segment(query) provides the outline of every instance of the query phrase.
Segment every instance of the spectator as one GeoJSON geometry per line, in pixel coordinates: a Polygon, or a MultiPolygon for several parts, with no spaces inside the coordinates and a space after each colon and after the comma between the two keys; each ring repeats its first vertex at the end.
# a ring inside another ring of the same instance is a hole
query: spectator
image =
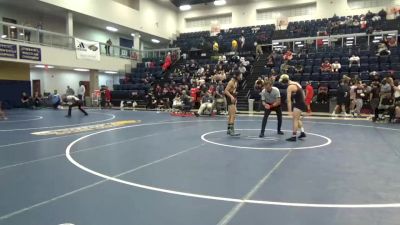
{"type": "Polygon", "coordinates": [[[201,102],[200,107],[197,113],[194,114],[197,116],[199,116],[203,114],[204,110],[207,110],[205,109],[212,111],[213,107],[214,99],[209,91],[207,91],[202,98],[201,102]]]}
{"type": "Polygon", "coordinates": [[[74,95],[75,94],[73,89],[71,88],[69,87],[71,86],[67,86],[66,93],[67,96],[74,95]]]}
{"type": "Polygon", "coordinates": [[[358,117],[361,115],[361,109],[363,105],[363,98],[365,97],[365,93],[363,85],[360,81],[358,81],[355,90],[355,102],[356,108],[354,112],[353,110],[353,115],[354,117],[356,113],[358,117]]]}
{"type": "Polygon", "coordinates": [[[245,45],[245,39],[244,35],[240,35],[242,36],[239,38],[240,45],[240,49],[243,50],[245,45]]]}
{"type": "MultiPolygon", "coordinates": [[[[24,29],[24,35],[25,41],[31,42],[30,41],[31,35],[31,31],[28,29],[24,29]]],[[[24,26],[27,27],[31,27],[33,26],[29,23],[25,23],[24,26]]]]}
{"type": "Polygon", "coordinates": [[[314,95],[314,90],[312,86],[310,81],[308,81],[306,82],[306,86],[305,93],[306,91],[305,101],[307,108],[307,113],[311,113],[311,105],[314,95]]]}
{"type": "Polygon", "coordinates": [[[30,106],[30,100],[29,96],[27,96],[26,92],[22,92],[21,101],[21,106],[24,108],[29,108],[30,106]]]}
{"type": "Polygon", "coordinates": [[[286,74],[288,71],[290,67],[290,64],[289,66],[287,61],[286,61],[282,64],[281,64],[280,68],[280,72],[286,74]]]}
{"type": "Polygon", "coordinates": [[[365,16],[367,20],[371,20],[374,15],[370,10],[369,10],[365,16]]]}
{"type": "Polygon", "coordinates": [[[83,103],[84,101],[84,100],[86,89],[84,85],[82,84],[81,84],[78,90],[78,97],[83,103]]]}
{"type": "Polygon", "coordinates": [[[54,90],[53,96],[52,94],[49,98],[51,99],[51,103],[53,107],[53,109],[59,109],[59,108],[61,104],[61,98],[59,94],[58,95],[57,90],[54,90]]]}
{"type": "Polygon", "coordinates": [[[110,38],[109,38],[106,43],[105,47],[106,53],[106,55],[110,56],[110,47],[112,46],[112,42],[110,38]]]}
{"type": "Polygon", "coordinates": [[[393,88],[394,92],[394,97],[396,102],[400,102],[400,83],[397,79],[395,82],[394,80],[394,84],[393,88]]]}
{"type": "Polygon", "coordinates": [[[293,59],[293,54],[291,50],[289,49],[288,49],[283,56],[283,58],[285,61],[289,61],[293,59]]]}
{"type": "Polygon", "coordinates": [[[372,18],[372,21],[377,22],[375,21],[380,21],[381,19],[382,18],[378,15],[374,15],[372,18]]]}
{"type": "Polygon", "coordinates": [[[266,66],[270,68],[273,68],[275,65],[275,61],[272,55],[270,55],[269,57],[268,55],[266,66]]]}
{"type": "Polygon", "coordinates": [[[360,22],[356,19],[355,18],[352,25],[355,27],[356,27],[360,26],[360,22]]]}
{"type": "Polygon", "coordinates": [[[349,68],[353,67],[352,66],[352,65],[357,64],[358,67],[360,67],[360,57],[355,55],[354,53],[349,59],[349,68]]]}
{"type": "Polygon", "coordinates": [[[374,113],[374,117],[372,119],[373,123],[374,122],[378,119],[379,115],[379,108],[378,108],[380,101],[380,85],[379,81],[373,81],[371,84],[371,92],[369,98],[372,111],[374,113]]]}
{"type": "Polygon", "coordinates": [[[234,39],[233,38],[231,45],[231,49],[233,52],[237,52],[238,48],[238,42],[234,39]]]}
{"type": "Polygon", "coordinates": [[[108,86],[105,86],[105,91],[104,89],[105,93],[105,106],[109,108],[112,108],[111,101],[111,93],[108,86]]]}
{"type": "Polygon", "coordinates": [[[242,64],[241,63],[238,70],[244,75],[245,75],[246,71],[246,67],[242,64]]]}
{"type": "Polygon", "coordinates": [[[368,24],[366,20],[361,20],[360,23],[360,27],[362,30],[366,30],[367,28],[367,26],[368,24]]]}
{"type": "Polygon", "coordinates": [[[33,100],[33,104],[34,108],[39,108],[42,104],[42,97],[39,92],[35,92],[34,95],[33,100]]]}
{"type": "Polygon", "coordinates": [[[302,64],[299,62],[297,62],[297,63],[294,67],[296,73],[303,73],[303,69],[304,69],[302,64]]]}
{"type": "Polygon", "coordinates": [[[389,49],[388,48],[385,43],[381,42],[383,43],[379,43],[378,45],[377,54],[375,55],[379,56],[383,56],[390,55],[391,53],[389,49]]]}
{"type": "Polygon", "coordinates": [[[328,86],[325,84],[320,84],[318,88],[317,102],[324,104],[328,103],[329,98],[328,95],[328,86]]]}
{"type": "Polygon", "coordinates": [[[219,45],[217,41],[214,41],[213,46],[213,51],[214,53],[218,53],[219,51],[219,45]]]}
{"type": "Polygon", "coordinates": [[[256,55],[257,59],[260,55],[263,55],[263,52],[261,44],[258,43],[260,42],[255,42],[254,44],[256,48],[256,55]]]}
{"type": "Polygon", "coordinates": [[[321,70],[321,72],[331,72],[332,70],[332,66],[329,62],[328,60],[324,60],[326,61],[322,63],[320,68],[321,70]]]}
{"type": "Polygon", "coordinates": [[[347,99],[349,95],[349,88],[345,81],[343,80],[342,79],[339,85],[338,85],[336,97],[337,101],[336,105],[332,113],[332,116],[335,116],[339,109],[341,109],[341,113],[345,116],[347,117],[346,109],[347,99]]]}
{"type": "Polygon", "coordinates": [[[332,72],[339,72],[340,68],[341,70],[341,65],[336,59],[334,63],[332,63],[332,72]]]}
{"type": "Polygon", "coordinates": [[[169,51],[165,59],[164,63],[162,67],[162,71],[164,72],[169,69],[172,63],[171,57],[171,53],[169,51]]]}

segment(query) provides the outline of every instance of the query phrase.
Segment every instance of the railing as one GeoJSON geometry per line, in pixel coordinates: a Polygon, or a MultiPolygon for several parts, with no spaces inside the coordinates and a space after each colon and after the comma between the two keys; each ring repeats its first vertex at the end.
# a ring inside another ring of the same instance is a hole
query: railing
{"type": "Polygon", "coordinates": [[[309,49],[315,48],[317,51],[326,47],[332,47],[339,46],[343,47],[362,46],[366,47],[368,49],[372,46],[374,46],[380,42],[385,38],[392,39],[395,46],[397,46],[397,41],[398,33],[397,29],[392,31],[386,31],[374,32],[370,34],[364,33],[345,34],[339,35],[322,36],[314,37],[308,37],[287,39],[273,40],[272,43],[272,49],[282,49],[291,48],[295,52],[302,49],[303,47],[307,47],[309,49]],[[317,42],[317,40],[322,40],[322,44],[317,42]]]}
{"type": "MultiPolygon", "coordinates": [[[[71,50],[75,50],[75,43],[74,41],[75,37],[60,33],[53,32],[20,25],[9,23],[4,22],[0,22],[0,31],[2,27],[1,39],[26,43],[46,46],[65,49],[71,50]]],[[[120,46],[112,45],[110,48],[110,53],[108,56],[121,58],[132,59],[133,52],[140,52],[134,49],[120,46]]],[[[100,46],[100,51],[101,55],[106,55],[106,48],[107,44],[99,42],[100,46]]]]}
{"type": "Polygon", "coordinates": [[[180,48],[168,48],[164,49],[160,49],[142,50],[140,51],[140,55],[142,59],[164,59],[168,53],[175,54],[178,60],[179,59],[181,55],[181,51],[180,48]]]}

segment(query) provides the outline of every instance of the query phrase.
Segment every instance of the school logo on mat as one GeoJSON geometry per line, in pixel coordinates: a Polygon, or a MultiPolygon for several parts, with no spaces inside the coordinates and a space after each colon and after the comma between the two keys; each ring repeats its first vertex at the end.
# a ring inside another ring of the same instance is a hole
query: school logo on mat
{"type": "Polygon", "coordinates": [[[56,135],[56,136],[60,135],[64,135],[73,134],[92,131],[97,131],[99,130],[112,128],[125,126],[139,123],[142,121],[138,120],[126,120],[122,121],[119,121],[101,124],[90,125],[86,126],[77,127],[69,128],[54,130],[35,132],[31,134],[36,135],[43,136],[48,135],[56,135]]]}

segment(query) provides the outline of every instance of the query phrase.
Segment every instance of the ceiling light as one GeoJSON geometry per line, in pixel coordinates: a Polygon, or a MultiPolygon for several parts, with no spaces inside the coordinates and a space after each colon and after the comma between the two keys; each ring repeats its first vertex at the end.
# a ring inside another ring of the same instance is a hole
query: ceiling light
{"type": "Polygon", "coordinates": [[[105,71],[106,74],[117,74],[119,72],[111,71],[105,71]]]}
{"type": "Polygon", "coordinates": [[[152,39],[150,40],[154,43],[160,43],[160,41],[156,39],[152,39]]]}
{"type": "Polygon", "coordinates": [[[328,42],[330,40],[326,39],[323,39],[323,42],[328,42]]]}
{"type": "Polygon", "coordinates": [[[371,42],[375,43],[379,43],[381,41],[377,40],[374,40],[371,42]]]}
{"type": "Polygon", "coordinates": [[[1,38],[3,38],[3,39],[8,37],[6,36],[8,35],[2,35],[1,38]]]}
{"type": "Polygon", "coordinates": [[[280,43],[278,42],[273,42],[272,45],[278,45],[280,43]]]}
{"type": "Polygon", "coordinates": [[[10,26],[10,29],[15,29],[17,27],[13,26],[10,26]]]}
{"type": "Polygon", "coordinates": [[[36,68],[44,68],[51,69],[55,67],[53,66],[39,65],[38,65],[35,65],[36,68]]]}
{"type": "Polygon", "coordinates": [[[21,31],[20,36],[24,36],[24,32],[23,34],[21,31]]]}
{"type": "Polygon", "coordinates": [[[388,36],[386,37],[388,38],[392,38],[392,36],[390,35],[388,36]]]}
{"type": "Polygon", "coordinates": [[[119,30],[117,28],[109,26],[108,26],[105,28],[109,31],[116,32],[119,30]]]}
{"type": "Polygon", "coordinates": [[[226,4],[226,1],[224,0],[215,0],[214,3],[215,6],[221,6],[226,4]]]}
{"type": "Polygon", "coordinates": [[[130,36],[135,37],[135,34],[133,33],[130,34],[132,35],[130,36]]]}
{"type": "Polygon", "coordinates": [[[375,36],[374,39],[382,39],[382,36],[375,36]]]}
{"type": "Polygon", "coordinates": [[[353,40],[355,38],[353,37],[347,37],[347,40],[353,40]]]}
{"type": "Polygon", "coordinates": [[[302,44],[298,45],[298,47],[305,47],[303,46],[305,45],[302,44]]]}
{"type": "Polygon", "coordinates": [[[345,45],[349,46],[352,46],[354,44],[351,43],[349,43],[345,45]]]}
{"type": "Polygon", "coordinates": [[[397,34],[391,33],[387,35],[391,36],[395,36],[397,34]]]}
{"type": "Polygon", "coordinates": [[[76,71],[83,72],[87,72],[90,70],[88,69],[84,69],[78,68],[73,70],[75,70],[76,71]]]}
{"type": "Polygon", "coordinates": [[[301,44],[303,42],[299,41],[297,42],[294,43],[296,44],[301,44]]]}
{"type": "Polygon", "coordinates": [[[179,7],[181,11],[186,11],[191,9],[191,6],[189,5],[182,5],[179,7]]]}
{"type": "Polygon", "coordinates": [[[346,43],[353,43],[353,41],[349,40],[351,41],[346,41],[346,43]]]}

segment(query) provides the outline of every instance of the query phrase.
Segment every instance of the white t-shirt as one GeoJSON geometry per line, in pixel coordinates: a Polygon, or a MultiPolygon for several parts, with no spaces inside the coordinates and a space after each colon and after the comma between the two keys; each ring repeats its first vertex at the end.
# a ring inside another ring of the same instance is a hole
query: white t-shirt
{"type": "Polygon", "coordinates": [[[395,98],[399,98],[400,96],[400,84],[399,86],[398,84],[397,89],[399,89],[394,92],[394,96],[395,98]]]}

